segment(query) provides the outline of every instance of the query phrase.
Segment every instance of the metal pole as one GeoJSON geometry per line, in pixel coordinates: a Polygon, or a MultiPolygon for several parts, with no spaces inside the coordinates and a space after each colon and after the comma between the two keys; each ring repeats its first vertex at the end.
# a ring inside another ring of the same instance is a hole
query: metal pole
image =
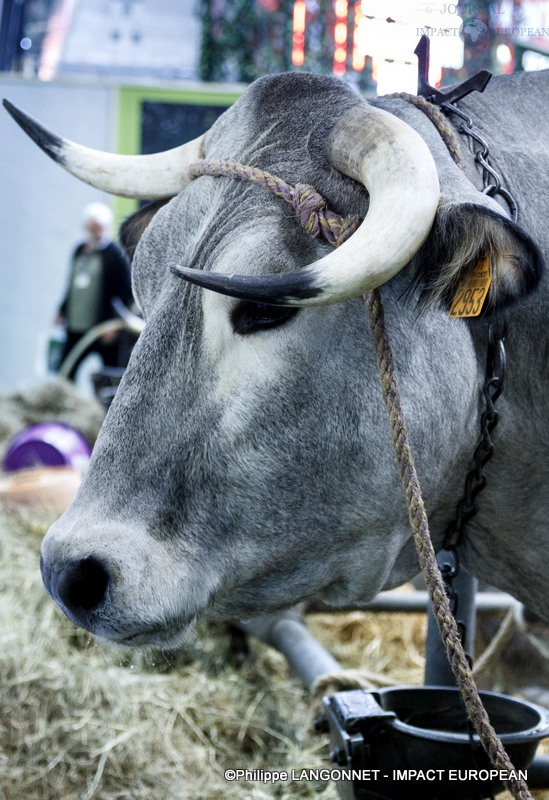
{"type": "MultiPolygon", "coordinates": [[[[317,601],[307,603],[305,610],[307,614],[314,613],[323,613],[336,614],[340,612],[367,611],[405,613],[426,613],[430,602],[428,592],[424,590],[392,590],[379,593],[372,601],[362,606],[354,606],[333,608],[317,601]]],[[[475,605],[477,614],[504,611],[521,605],[517,600],[507,593],[496,591],[483,591],[476,594],[475,605]]]]}
{"type": "Polygon", "coordinates": [[[343,669],[340,665],[312,635],[303,623],[297,612],[291,610],[279,614],[266,616],[248,621],[235,623],[237,627],[273,647],[284,655],[292,669],[303,682],[309,691],[320,677],[329,674],[341,673],[343,669]]]}
{"type": "MultiPolygon", "coordinates": [[[[455,686],[456,682],[447,658],[446,650],[441,638],[440,632],[430,604],[429,603],[428,614],[428,624],[426,644],[426,658],[424,682],[428,686],[455,686]]],[[[471,658],[474,651],[476,620],[475,600],[478,580],[461,566],[459,573],[453,580],[453,586],[458,596],[457,621],[465,626],[464,648],[467,656],[471,658]]]]}

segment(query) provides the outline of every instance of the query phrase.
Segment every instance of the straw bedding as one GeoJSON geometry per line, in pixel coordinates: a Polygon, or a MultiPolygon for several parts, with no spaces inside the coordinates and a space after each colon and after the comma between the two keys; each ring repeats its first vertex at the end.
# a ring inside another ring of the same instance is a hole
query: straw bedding
{"type": "MultiPolygon", "coordinates": [[[[229,783],[222,776],[226,768],[265,769],[299,769],[324,765],[327,753],[326,738],[310,733],[311,701],[298,681],[289,677],[284,660],[268,648],[253,641],[249,658],[238,668],[230,663],[226,627],[205,622],[198,628],[193,645],[184,654],[133,653],[98,644],[63,617],[42,589],[38,564],[39,543],[48,523],[46,509],[37,519],[36,512],[3,513],[0,519],[0,787],[4,800],[113,800],[121,798],[167,800],[190,798],[335,798],[334,785],[319,783],[229,783]]],[[[421,680],[423,620],[354,613],[340,616],[319,615],[310,622],[314,631],[349,667],[362,663],[370,670],[381,670],[399,680],[421,680]]]]}
{"type": "MultiPolygon", "coordinates": [[[[97,642],[67,621],[44,592],[39,574],[38,555],[41,538],[53,518],[50,510],[0,512],[0,800],[190,800],[298,798],[336,799],[335,784],[320,782],[226,782],[224,769],[304,769],[327,765],[327,738],[312,733],[313,703],[298,681],[290,677],[281,655],[253,640],[249,657],[238,666],[231,662],[227,629],[222,624],[201,623],[190,647],[184,653],[127,652],[97,642]]],[[[424,616],[354,612],[340,615],[317,615],[309,619],[309,627],[344,666],[363,668],[382,682],[421,683],[425,626],[424,616]]]]}

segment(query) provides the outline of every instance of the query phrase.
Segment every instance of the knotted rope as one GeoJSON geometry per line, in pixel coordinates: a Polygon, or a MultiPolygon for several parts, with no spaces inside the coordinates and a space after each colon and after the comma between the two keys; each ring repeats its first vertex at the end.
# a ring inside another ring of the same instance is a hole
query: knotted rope
{"type": "Polygon", "coordinates": [[[203,175],[215,177],[229,177],[262,185],[292,206],[305,232],[314,238],[322,237],[336,248],[360,226],[361,218],[353,215],[343,217],[328,209],[327,200],[308,184],[299,184],[292,185],[264,170],[227,160],[201,160],[192,164],[189,169],[189,178],[194,179],[203,175]]]}
{"type": "MultiPolygon", "coordinates": [[[[420,563],[449,661],[471,722],[494,767],[510,774],[516,774],[513,765],[494,729],[480,698],[467,658],[463,649],[456,621],[452,613],[430,536],[427,516],[402,411],[390,344],[384,321],[384,314],[379,291],[376,289],[365,298],[372,332],[385,403],[389,413],[390,426],[401,479],[404,488],[408,509],[409,518],[420,563]]],[[[526,784],[522,779],[512,778],[504,783],[517,800],[533,800],[526,784]]]]}

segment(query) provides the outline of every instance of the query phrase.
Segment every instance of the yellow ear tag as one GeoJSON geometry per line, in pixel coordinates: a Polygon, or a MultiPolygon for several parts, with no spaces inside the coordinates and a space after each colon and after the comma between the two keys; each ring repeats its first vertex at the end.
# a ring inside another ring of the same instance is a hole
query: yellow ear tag
{"type": "Polygon", "coordinates": [[[487,296],[492,281],[490,271],[490,266],[488,258],[483,255],[478,261],[473,271],[460,285],[453,299],[449,312],[449,316],[453,318],[466,318],[479,316],[481,312],[487,296]]]}

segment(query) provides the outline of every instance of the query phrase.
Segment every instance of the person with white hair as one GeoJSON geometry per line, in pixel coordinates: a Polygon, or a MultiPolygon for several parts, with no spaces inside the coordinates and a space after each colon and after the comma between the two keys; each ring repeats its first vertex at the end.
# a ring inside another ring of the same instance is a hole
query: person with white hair
{"type": "MultiPolygon", "coordinates": [[[[72,349],[87,332],[98,324],[116,316],[111,302],[117,297],[126,305],[132,305],[131,281],[129,263],[120,249],[112,240],[113,215],[110,208],[102,203],[94,202],[84,207],[83,222],[87,237],[72,253],[68,286],[65,296],[60,306],[55,322],[66,329],[66,340],[60,360],[61,364],[72,349]]],[[[90,345],[73,367],[68,377],[73,380],[80,362],[91,352],[98,353],[107,367],[120,366],[118,358],[118,337],[116,333],[105,335],[90,345]]]]}

